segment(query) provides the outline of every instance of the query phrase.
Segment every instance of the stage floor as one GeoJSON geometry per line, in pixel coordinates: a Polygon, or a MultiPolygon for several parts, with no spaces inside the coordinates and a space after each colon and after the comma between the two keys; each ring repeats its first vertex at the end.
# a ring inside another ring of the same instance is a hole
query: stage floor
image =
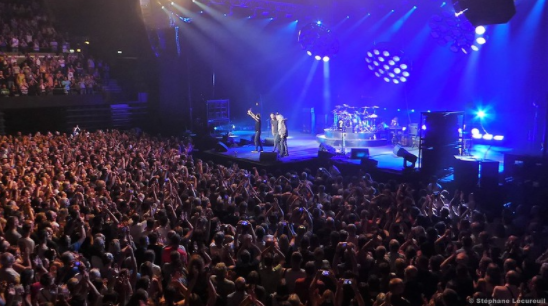
{"type": "MultiPolygon", "coordinates": [[[[254,164],[268,166],[282,163],[287,164],[304,162],[318,157],[319,142],[317,140],[316,135],[301,133],[293,133],[288,139],[288,146],[289,156],[285,157],[279,157],[278,162],[259,162],[260,153],[251,152],[256,149],[253,143],[249,144],[250,139],[253,137],[253,131],[236,131],[231,133],[231,137],[235,143],[239,143],[241,138],[247,145],[230,147],[227,152],[218,152],[208,151],[209,154],[220,156],[224,156],[231,160],[240,160],[250,162],[254,164]]],[[[403,171],[403,159],[393,154],[393,145],[389,143],[387,145],[376,147],[369,147],[370,158],[378,162],[377,168],[394,171],[403,171]]],[[[499,172],[503,172],[503,159],[504,153],[512,151],[508,148],[483,145],[474,145],[470,153],[474,158],[495,160],[499,162],[499,172]]],[[[360,165],[361,161],[358,159],[350,159],[350,154],[352,147],[345,147],[345,155],[339,154],[331,158],[337,163],[360,165]]],[[[418,155],[418,148],[404,147],[410,154],[418,155]]],[[[264,145],[264,152],[270,152],[274,149],[272,145],[268,146],[264,145]]],[[[267,137],[264,141],[272,144],[272,138],[267,137]]],[[[270,135],[270,131],[264,131],[261,136],[270,135]]],[[[340,146],[337,150],[341,150],[340,146]]]]}

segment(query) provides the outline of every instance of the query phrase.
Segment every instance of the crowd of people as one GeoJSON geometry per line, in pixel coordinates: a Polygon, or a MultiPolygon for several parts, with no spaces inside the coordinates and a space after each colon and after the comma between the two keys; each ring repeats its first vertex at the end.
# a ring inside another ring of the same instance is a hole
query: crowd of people
{"type": "Polygon", "coordinates": [[[0,96],[5,97],[36,95],[46,95],[57,94],[62,95],[75,94],[86,95],[93,94],[101,90],[102,81],[109,79],[109,66],[101,61],[95,62],[93,57],[86,57],[81,53],[68,53],[55,56],[51,55],[31,55],[27,54],[22,60],[17,56],[0,54],[0,96]]]}
{"type": "Polygon", "coordinates": [[[56,31],[41,2],[37,0],[20,1],[6,0],[0,0],[0,97],[58,94],[92,94],[101,90],[101,82],[109,80],[110,67],[105,63],[90,56],[85,56],[81,49],[73,50],[66,35],[56,31]]]}
{"type": "Polygon", "coordinates": [[[260,169],[240,169],[237,164],[220,165],[194,158],[191,143],[185,139],[153,137],[145,134],[112,130],[89,133],[1,136],[0,141],[1,176],[0,181],[0,305],[196,305],[421,306],[547,304],[547,208],[523,203],[513,210],[505,208],[499,216],[486,215],[479,210],[474,195],[445,191],[435,182],[378,182],[362,170],[345,177],[334,168],[272,174],[260,169]]]}

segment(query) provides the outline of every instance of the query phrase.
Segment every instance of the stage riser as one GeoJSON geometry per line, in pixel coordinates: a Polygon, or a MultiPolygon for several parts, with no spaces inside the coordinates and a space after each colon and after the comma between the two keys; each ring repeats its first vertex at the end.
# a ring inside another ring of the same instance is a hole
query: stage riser
{"type": "MultiPolygon", "coordinates": [[[[388,142],[387,139],[361,139],[363,140],[357,139],[353,140],[345,139],[345,148],[356,147],[375,147],[387,145],[388,142]]],[[[339,148],[341,145],[342,139],[330,139],[323,136],[325,135],[318,135],[316,140],[320,143],[326,144],[335,148],[339,148]]]]}

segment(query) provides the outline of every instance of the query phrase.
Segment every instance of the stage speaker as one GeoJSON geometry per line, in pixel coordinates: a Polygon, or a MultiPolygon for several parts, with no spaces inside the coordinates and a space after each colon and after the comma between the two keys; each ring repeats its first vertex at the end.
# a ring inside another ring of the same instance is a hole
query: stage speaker
{"type": "Polygon", "coordinates": [[[319,152],[328,152],[334,155],[335,155],[337,151],[336,150],[335,148],[327,144],[325,144],[321,143],[319,147],[319,152]]]}
{"type": "Polygon", "coordinates": [[[485,160],[480,162],[480,187],[484,189],[485,188],[495,190],[499,185],[499,162],[491,160],[485,160]]]}
{"type": "Polygon", "coordinates": [[[369,157],[369,149],[365,148],[352,148],[351,151],[351,159],[368,159],[369,157]]]}
{"type": "Polygon", "coordinates": [[[478,183],[479,169],[479,161],[473,158],[469,158],[460,156],[454,156],[454,181],[456,188],[462,191],[466,194],[473,192],[476,188],[478,183]]]}
{"type": "Polygon", "coordinates": [[[259,162],[274,162],[278,161],[278,153],[274,152],[260,152],[259,162]]]}
{"type": "Polygon", "coordinates": [[[404,164],[404,168],[415,168],[415,162],[416,164],[418,158],[414,155],[403,148],[399,145],[396,145],[393,150],[393,152],[396,156],[401,157],[404,159],[403,166],[404,164]],[[407,164],[410,163],[412,164],[407,164]]]}
{"type": "Polygon", "coordinates": [[[456,14],[463,13],[473,26],[496,24],[503,24],[508,22],[516,13],[515,0],[458,0],[453,3],[456,14]]]}
{"type": "Polygon", "coordinates": [[[214,149],[217,152],[228,152],[229,148],[222,142],[218,141],[215,146],[214,149]]]}

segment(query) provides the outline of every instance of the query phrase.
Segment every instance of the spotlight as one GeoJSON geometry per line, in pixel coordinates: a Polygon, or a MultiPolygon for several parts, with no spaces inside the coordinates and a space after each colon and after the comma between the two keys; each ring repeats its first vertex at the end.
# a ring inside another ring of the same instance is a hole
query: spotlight
{"type": "MultiPolygon", "coordinates": [[[[82,50],[78,48],[77,50],[76,48],[76,52],[80,53],[81,51],[82,50]]],[[[121,53],[120,50],[119,53],[121,53]]]]}
{"type": "Polygon", "coordinates": [[[117,51],[118,54],[122,54],[122,51],[120,50],[117,51]]]}
{"type": "Polygon", "coordinates": [[[482,138],[482,134],[473,134],[472,137],[474,139],[481,139],[482,138]]]}
{"type": "Polygon", "coordinates": [[[312,56],[312,52],[311,51],[307,51],[307,55],[312,56]]]}
{"type": "Polygon", "coordinates": [[[397,157],[401,157],[404,159],[403,163],[403,167],[406,169],[411,169],[415,168],[415,165],[417,161],[418,157],[411,153],[406,150],[399,145],[396,145],[393,150],[393,152],[397,157]]]}
{"type": "Polygon", "coordinates": [[[483,35],[486,31],[486,28],[483,26],[477,26],[475,29],[475,33],[479,35],[483,35]]]}
{"type": "Polygon", "coordinates": [[[475,128],[474,127],[471,131],[472,136],[473,135],[477,135],[481,133],[480,132],[479,129],[475,128]]]}
{"type": "Polygon", "coordinates": [[[486,115],[485,111],[481,110],[479,110],[478,112],[477,110],[476,116],[481,119],[485,118],[486,116],[486,115]]]}
{"type": "Polygon", "coordinates": [[[174,2],[171,2],[171,5],[174,5],[174,2]]]}
{"type": "Polygon", "coordinates": [[[88,45],[91,43],[87,40],[83,42],[87,45],[88,45]]]}
{"type": "Polygon", "coordinates": [[[310,23],[304,26],[300,31],[298,36],[298,40],[304,50],[309,51],[313,55],[318,55],[318,59],[315,57],[315,59],[319,60],[326,56],[329,58],[336,54],[339,50],[339,42],[325,25],[321,24],[320,22],[310,23]]]}
{"type": "Polygon", "coordinates": [[[397,75],[401,74],[403,69],[407,69],[408,65],[402,62],[402,52],[387,43],[376,44],[376,47],[366,52],[366,62],[370,64],[371,62],[375,66],[384,69],[379,69],[375,75],[379,77],[383,75],[383,80],[388,83],[399,84],[407,81],[405,79],[411,75],[407,71],[406,75],[397,75]],[[369,60],[373,57],[373,61],[369,60]]]}
{"type": "Polygon", "coordinates": [[[479,51],[479,47],[475,45],[471,45],[471,49],[474,51],[479,51]]]}
{"type": "Polygon", "coordinates": [[[321,61],[320,60],[322,59],[321,56],[317,55],[315,56],[315,60],[321,61]]]}
{"type": "Polygon", "coordinates": [[[327,62],[331,59],[327,56],[325,56],[321,59],[325,62],[327,62]]]}
{"type": "Polygon", "coordinates": [[[426,125],[422,125],[421,129],[424,130],[428,129],[427,128],[426,125]]]}
{"type": "Polygon", "coordinates": [[[164,5],[163,7],[162,5],[161,9],[165,9],[164,5]]]}
{"type": "Polygon", "coordinates": [[[499,141],[503,140],[504,136],[502,135],[497,135],[493,137],[494,140],[499,141]]]}
{"type": "Polygon", "coordinates": [[[481,137],[485,140],[491,140],[493,139],[493,135],[491,134],[485,134],[481,137]]]}
{"type": "Polygon", "coordinates": [[[403,74],[402,75],[405,77],[409,77],[410,75],[411,74],[406,71],[405,71],[401,73],[403,74]]]}
{"type": "Polygon", "coordinates": [[[478,37],[476,40],[476,42],[480,45],[482,45],[486,43],[486,39],[483,37],[478,37]]]}
{"type": "Polygon", "coordinates": [[[70,53],[74,53],[76,51],[74,49],[70,49],[69,51],[70,53]]]}
{"type": "Polygon", "coordinates": [[[321,25],[323,23],[321,21],[317,21],[317,25],[321,25]]]}
{"type": "Polygon", "coordinates": [[[406,131],[407,128],[406,127],[402,127],[402,131],[406,131]]]}
{"type": "Polygon", "coordinates": [[[347,19],[351,18],[349,17],[351,16],[347,16],[347,19]]]}

